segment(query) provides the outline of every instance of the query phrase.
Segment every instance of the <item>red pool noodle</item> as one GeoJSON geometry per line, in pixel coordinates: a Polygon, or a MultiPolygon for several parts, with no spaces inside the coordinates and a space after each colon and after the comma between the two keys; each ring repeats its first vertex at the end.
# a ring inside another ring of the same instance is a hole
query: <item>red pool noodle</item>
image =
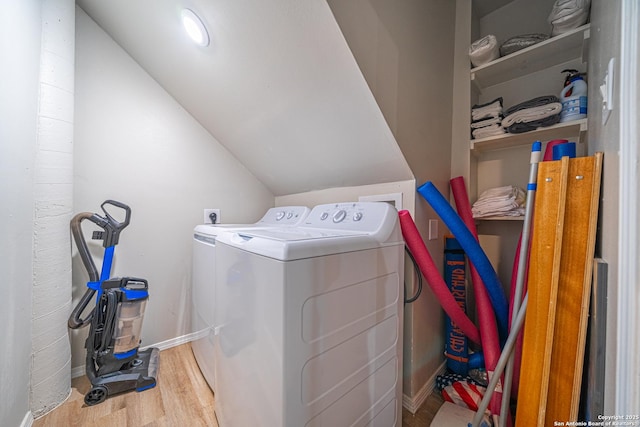
{"type": "MultiPolygon", "coordinates": [[[[518,336],[514,349],[514,358],[512,380],[511,395],[513,398],[517,398],[519,387],[520,370],[522,355],[523,332],[522,329],[518,336]]],[[[521,234],[516,249],[516,250],[512,272],[509,318],[510,322],[509,326],[511,329],[511,318],[513,310],[518,268],[520,255],[520,249],[522,237],[522,232],[521,234]]],[[[525,279],[523,285],[522,293],[523,298],[527,291],[529,264],[527,260],[525,279]]]]}
{"type": "MultiPolygon", "coordinates": [[[[484,357],[486,370],[490,373],[494,371],[500,356],[500,346],[496,322],[491,302],[481,278],[472,263],[470,263],[470,268],[477,309],[477,313],[482,341],[482,346],[484,357]]],[[[478,239],[478,235],[463,177],[457,177],[450,180],[450,183],[456,206],[457,211],[463,221],[467,226],[476,239],[478,239]]],[[[502,393],[495,392],[492,396],[490,407],[491,412],[495,414],[500,414],[502,393]]]]}
{"type": "Polygon", "coordinates": [[[405,210],[399,210],[399,219],[403,236],[421,271],[430,287],[434,293],[443,309],[470,340],[478,344],[481,344],[480,334],[477,328],[460,307],[451,294],[444,280],[441,276],[432,258],[425,245],[409,212],[405,210]]]}

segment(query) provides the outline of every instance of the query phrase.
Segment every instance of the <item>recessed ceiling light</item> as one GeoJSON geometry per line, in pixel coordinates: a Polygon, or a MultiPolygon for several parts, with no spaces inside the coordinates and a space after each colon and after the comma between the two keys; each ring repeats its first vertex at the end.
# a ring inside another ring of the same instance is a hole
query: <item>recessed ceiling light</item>
{"type": "Polygon", "coordinates": [[[197,44],[201,46],[208,46],[210,41],[208,33],[202,21],[192,10],[188,9],[183,9],[181,14],[184,27],[187,33],[193,41],[197,44]]]}

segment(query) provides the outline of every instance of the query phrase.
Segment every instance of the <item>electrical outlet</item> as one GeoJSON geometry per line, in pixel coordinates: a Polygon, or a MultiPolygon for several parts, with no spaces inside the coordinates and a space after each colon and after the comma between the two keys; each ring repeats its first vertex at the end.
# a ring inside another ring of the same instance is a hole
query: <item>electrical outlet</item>
{"type": "Polygon", "coordinates": [[[217,224],[221,222],[220,211],[220,209],[204,209],[204,223],[207,224],[217,224]]]}
{"type": "Polygon", "coordinates": [[[434,219],[430,219],[428,222],[428,240],[436,240],[438,237],[438,220],[434,219]]]}

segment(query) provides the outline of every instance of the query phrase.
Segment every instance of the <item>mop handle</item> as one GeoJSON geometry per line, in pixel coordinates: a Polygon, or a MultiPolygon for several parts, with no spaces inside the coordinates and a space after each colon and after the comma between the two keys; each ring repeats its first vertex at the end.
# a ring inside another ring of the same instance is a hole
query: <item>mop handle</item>
{"type": "MultiPolygon", "coordinates": [[[[513,302],[511,323],[514,323],[520,310],[520,302],[524,285],[527,268],[527,263],[529,256],[529,244],[533,215],[533,211],[537,186],[538,165],[541,159],[541,141],[535,141],[532,146],[530,162],[530,168],[529,181],[527,187],[527,195],[523,228],[520,249],[520,255],[518,261],[518,267],[516,283],[513,302]]],[[[508,360],[504,378],[499,427],[506,427],[507,422],[512,383],[514,366],[514,354],[512,353],[508,360]]]]}
{"type": "Polygon", "coordinates": [[[496,368],[486,389],[487,390],[480,403],[472,422],[468,424],[468,427],[479,427],[483,416],[489,405],[492,394],[490,391],[495,389],[508,360],[511,355],[521,328],[524,322],[528,298],[528,292],[522,302],[520,310],[517,314],[515,321],[512,325],[511,333],[510,333],[504,346],[503,351],[496,365],[496,368]]]}

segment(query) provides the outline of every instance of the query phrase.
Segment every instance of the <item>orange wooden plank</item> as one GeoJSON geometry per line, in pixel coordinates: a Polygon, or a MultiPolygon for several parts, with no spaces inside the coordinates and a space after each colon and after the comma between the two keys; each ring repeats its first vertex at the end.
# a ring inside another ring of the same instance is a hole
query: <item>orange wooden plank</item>
{"type": "Polygon", "coordinates": [[[530,265],[528,281],[528,290],[529,300],[525,319],[520,380],[516,418],[516,425],[530,427],[544,425],[552,347],[556,304],[557,286],[559,278],[569,159],[564,157],[561,161],[543,162],[539,165],[530,256],[530,265]]]}
{"type": "Polygon", "coordinates": [[[546,411],[546,425],[553,425],[554,421],[577,421],[585,346],[597,221],[602,159],[602,152],[594,156],[571,159],[569,165],[569,174],[564,222],[560,272],[557,297],[557,308],[546,411]]]}

